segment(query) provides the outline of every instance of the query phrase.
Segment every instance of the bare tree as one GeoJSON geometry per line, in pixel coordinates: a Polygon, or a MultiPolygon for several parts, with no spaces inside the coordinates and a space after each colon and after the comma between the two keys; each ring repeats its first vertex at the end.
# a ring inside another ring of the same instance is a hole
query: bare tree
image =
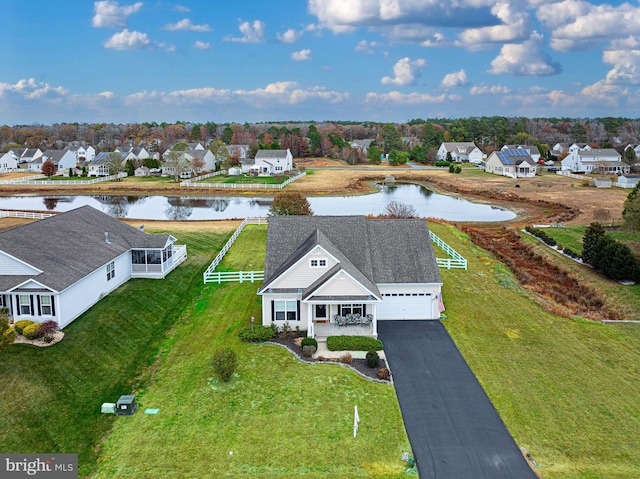
{"type": "Polygon", "coordinates": [[[413,218],[417,217],[417,212],[415,208],[411,205],[396,201],[391,201],[385,208],[382,214],[385,216],[393,218],[413,218]]]}
{"type": "Polygon", "coordinates": [[[186,172],[190,168],[191,164],[185,157],[184,153],[180,151],[168,151],[164,156],[163,168],[167,170],[173,175],[176,182],[178,182],[181,174],[186,172]]]}
{"type": "MultiPolygon", "coordinates": [[[[113,152],[109,154],[105,164],[108,169],[109,175],[117,175],[124,170],[124,164],[122,155],[118,152],[113,152]]],[[[120,181],[120,177],[116,177],[114,181],[120,181]]]]}

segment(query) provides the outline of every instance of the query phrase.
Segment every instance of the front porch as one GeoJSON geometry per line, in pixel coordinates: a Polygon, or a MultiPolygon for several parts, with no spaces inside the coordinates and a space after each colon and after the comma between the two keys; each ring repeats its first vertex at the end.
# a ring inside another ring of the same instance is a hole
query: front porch
{"type": "Polygon", "coordinates": [[[377,334],[374,321],[367,325],[359,324],[340,326],[336,322],[322,323],[315,322],[313,326],[315,338],[318,342],[326,342],[326,338],[330,336],[337,336],[341,335],[346,336],[368,336],[377,337],[377,334]]]}

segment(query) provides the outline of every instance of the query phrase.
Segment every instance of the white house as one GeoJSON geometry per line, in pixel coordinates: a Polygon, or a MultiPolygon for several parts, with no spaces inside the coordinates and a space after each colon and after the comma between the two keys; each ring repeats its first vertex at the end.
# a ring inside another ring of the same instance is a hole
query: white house
{"type": "Polygon", "coordinates": [[[0,157],[0,173],[4,173],[12,171],[17,170],[18,167],[19,157],[14,153],[10,150],[1,156],[0,157]]]}
{"type": "Polygon", "coordinates": [[[635,188],[640,181],[640,176],[632,175],[623,175],[618,177],[617,186],[624,188],[635,188]]]}
{"type": "Polygon", "coordinates": [[[75,155],[77,164],[82,163],[89,162],[95,160],[96,152],[92,145],[86,147],[79,145],[76,146],[72,146],[68,148],[75,155]]]}
{"type": "Polygon", "coordinates": [[[120,155],[121,166],[124,167],[129,159],[134,159],[133,153],[129,152],[123,152],[115,151],[113,152],[101,152],[96,156],[94,160],[85,165],[88,169],[88,176],[109,176],[109,164],[111,161],[111,156],[120,155]]]}
{"type": "Polygon", "coordinates": [[[241,162],[245,161],[248,158],[250,150],[250,146],[245,144],[231,144],[226,146],[230,157],[236,159],[241,162]]]}
{"type": "MultiPolygon", "coordinates": [[[[166,161],[171,153],[178,153],[185,166],[181,174],[190,176],[194,173],[197,174],[203,171],[212,171],[216,169],[216,157],[210,150],[198,149],[189,150],[174,152],[167,150],[163,156],[166,161]]],[[[173,176],[175,173],[175,166],[167,165],[163,164],[162,169],[164,175],[173,176]]]]}
{"type": "Polygon", "coordinates": [[[506,149],[492,152],[485,163],[485,172],[515,178],[520,178],[535,177],[537,169],[537,162],[533,160],[526,150],[518,149],[506,149]]]}
{"type": "Polygon", "coordinates": [[[123,153],[131,154],[131,158],[141,160],[147,159],[151,157],[150,153],[143,147],[123,146],[116,148],[116,151],[123,153]]]}
{"type": "Polygon", "coordinates": [[[359,140],[353,140],[349,143],[351,148],[356,148],[360,150],[364,153],[367,154],[369,149],[371,145],[375,140],[376,139],[363,139],[359,140]]]}
{"type": "Polygon", "coordinates": [[[443,142],[440,146],[437,153],[438,160],[443,161],[447,160],[447,153],[450,153],[452,161],[461,162],[467,162],[477,164],[481,164],[483,159],[483,152],[472,142],[443,142]]]}
{"type": "Polygon", "coordinates": [[[31,163],[39,162],[40,164],[38,171],[41,171],[42,164],[47,161],[51,161],[57,167],[57,172],[61,174],[71,168],[76,168],[76,163],[77,161],[75,153],[69,149],[62,150],[46,150],[40,158],[31,163]]]}
{"type": "Polygon", "coordinates": [[[38,221],[0,232],[0,307],[8,308],[11,319],[15,321],[26,319],[38,322],[55,320],[61,328],[66,326],[105,296],[132,278],[152,278],[161,279],[187,258],[186,246],[174,245],[175,238],[168,234],[148,234],[89,206],[88,205],[38,221]]]}
{"type": "Polygon", "coordinates": [[[614,149],[593,149],[589,147],[581,149],[577,144],[571,146],[569,155],[561,161],[561,169],[565,171],[584,173],[624,174],[629,173],[630,169],[629,165],[621,161],[621,155],[614,149]]]}
{"type": "Polygon", "coordinates": [[[306,331],[308,336],[323,339],[330,335],[351,334],[377,336],[377,321],[439,319],[442,310],[440,297],[442,283],[426,221],[422,219],[368,219],[363,216],[274,216],[269,219],[266,249],[264,282],[257,292],[262,298],[262,324],[266,326],[274,323],[282,327],[286,322],[291,328],[306,331]]]}
{"type": "Polygon", "coordinates": [[[266,150],[260,149],[256,154],[253,160],[249,159],[242,163],[242,169],[245,173],[249,172],[254,174],[271,175],[282,174],[293,169],[293,158],[289,149],[283,150],[266,150]]]}
{"type": "Polygon", "coordinates": [[[536,163],[540,160],[541,154],[539,150],[536,146],[530,145],[504,145],[500,150],[514,149],[518,149],[526,151],[536,163]]]}

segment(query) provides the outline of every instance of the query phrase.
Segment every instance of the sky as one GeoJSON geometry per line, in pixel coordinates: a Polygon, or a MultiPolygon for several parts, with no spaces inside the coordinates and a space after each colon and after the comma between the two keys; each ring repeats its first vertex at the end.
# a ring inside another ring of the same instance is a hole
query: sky
{"type": "Polygon", "coordinates": [[[511,117],[640,117],[640,2],[565,0],[184,0],[174,1],[65,0],[0,0],[3,23],[0,51],[0,125],[47,124],[67,122],[110,123],[155,122],[206,122],[332,121],[336,120],[402,122],[415,118],[453,118],[497,115],[511,117]]]}

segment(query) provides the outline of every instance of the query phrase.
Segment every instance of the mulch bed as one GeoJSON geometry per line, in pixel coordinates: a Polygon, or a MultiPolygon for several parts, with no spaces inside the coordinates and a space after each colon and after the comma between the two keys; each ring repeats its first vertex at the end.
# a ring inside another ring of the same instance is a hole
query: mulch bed
{"type": "MultiPolygon", "coordinates": [[[[370,368],[367,364],[365,359],[353,359],[350,365],[340,363],[339,359],[332,360],[326,359],[322,361],[312,358],[304,357],[302,353],[302,347],[296,344],[296,335],[291,335],[284,338],[278,336],[271,342],[287,347],[292,353],[296,355],[302,360],[306,362],[317,363],[333,363],[348,367],[356,371],[365,377],[373,380],[380,381],[377,374],[380,369],[388,367],[385,360],[381,358],[380,361],[379,366],[375,368],[370,368]]],[[[389,381],[381,381],[385,383],[389,381]]]]}

